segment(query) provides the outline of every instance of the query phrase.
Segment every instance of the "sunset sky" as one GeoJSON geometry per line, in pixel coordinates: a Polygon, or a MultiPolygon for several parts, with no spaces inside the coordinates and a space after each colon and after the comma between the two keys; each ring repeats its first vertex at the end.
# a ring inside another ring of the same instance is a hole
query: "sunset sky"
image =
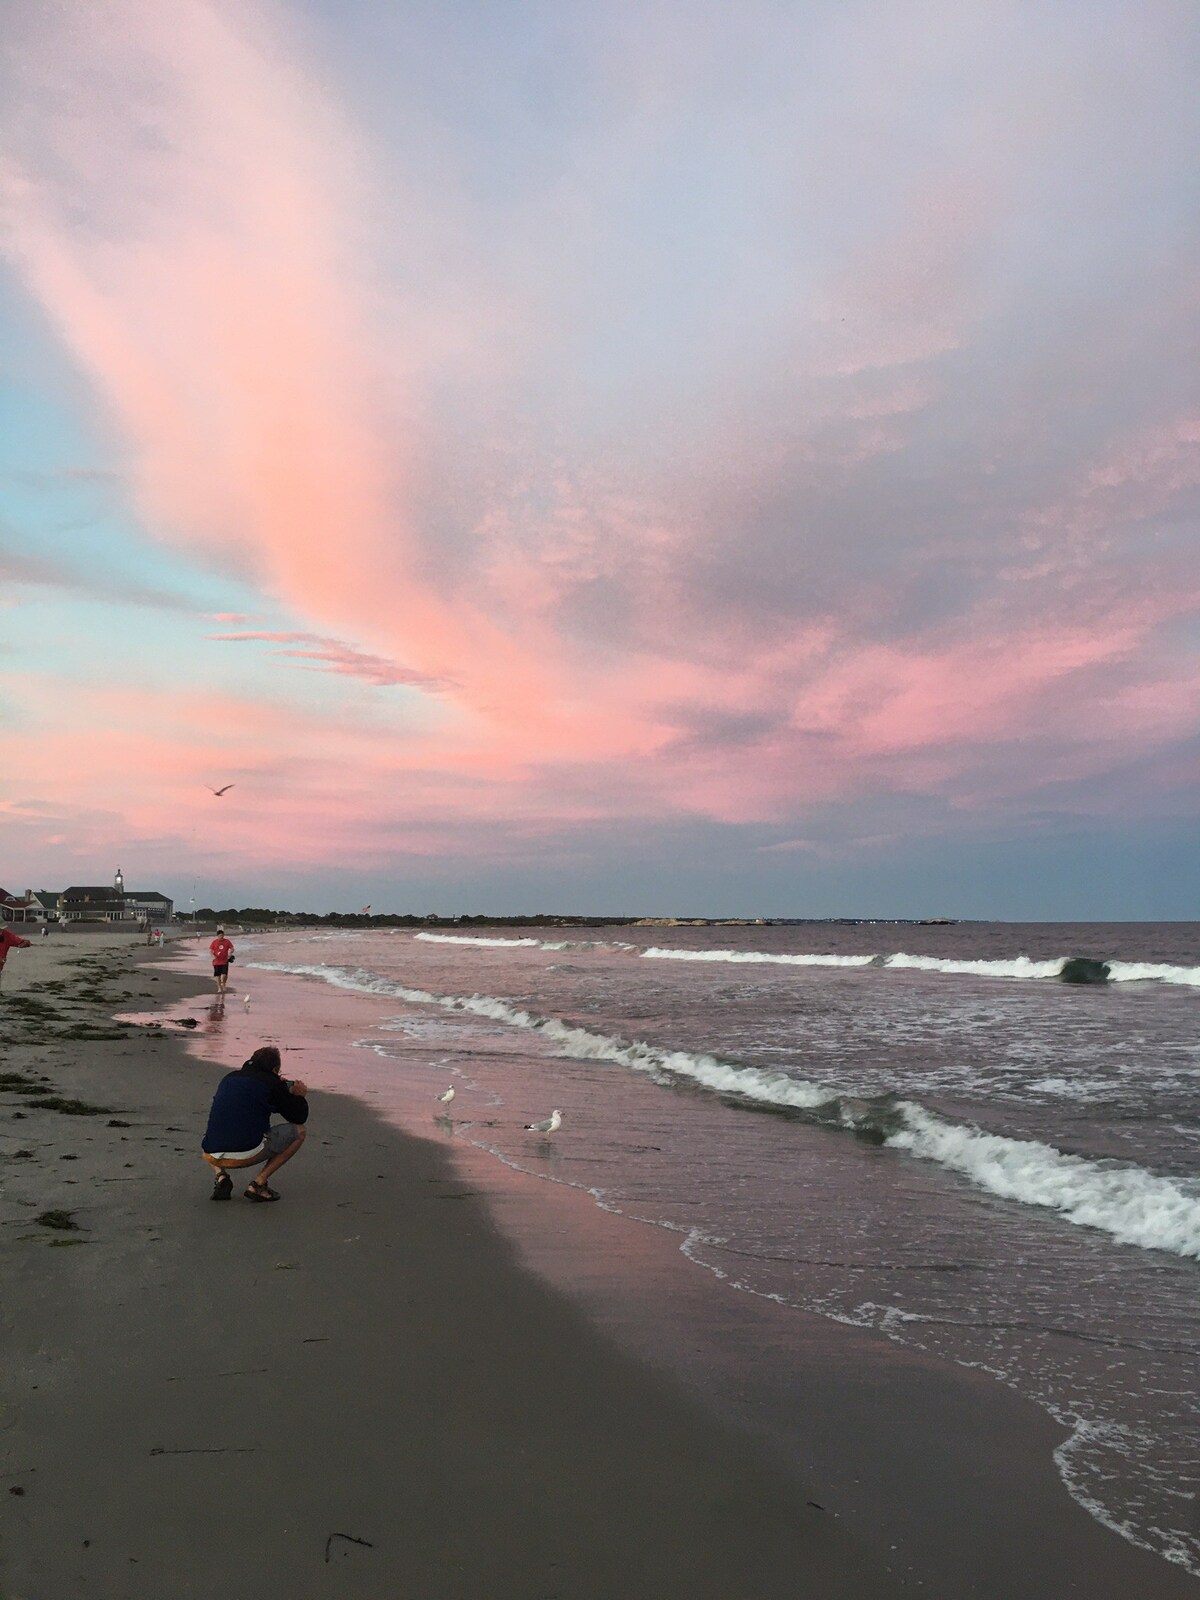
{"type": "Polygon", "coordinates": [[[954,1],[434,0],[16,0],[5,9],[0,108],[0,884],[9,890],[112,879],[206,903],[336,909],[1094,918],[1197,916],[1200,767],[1200,22],[1192,0],[954,1]]]}

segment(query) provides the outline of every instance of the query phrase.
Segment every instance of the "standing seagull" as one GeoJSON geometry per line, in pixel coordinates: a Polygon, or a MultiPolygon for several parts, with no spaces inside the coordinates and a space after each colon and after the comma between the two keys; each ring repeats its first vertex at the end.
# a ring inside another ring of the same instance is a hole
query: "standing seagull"
{"type": "Polygon", "coordinates": [[[455,1097],[456,1092],[454,1087],[450,1086],[440,1095],[436,1097],[437,1101],[447,1107],[455,1097]]]}
{"type": "Polygon", "coordinates": [[[249,994],[245,994],[243,998],[243,1005],[245,1010],[248,1011],[251,1004],[251,998],[249,994]]]}
{"type": "Polygon", "coordinates": [[[230,789],[236,785],[234,783],[230,783],[217,790],[210,785],[205,785],[215,797],[221,797],[230,789]]]}
{"type": "Polygon", "coordinates": [[[561,1113],[558,1109],[554,1109],[549,1119],[531,1124],[525,1125],[525,1131],[534,1131],[547,1135],[555,1132],[561,1125],[562,1120],[561,1113]]]}

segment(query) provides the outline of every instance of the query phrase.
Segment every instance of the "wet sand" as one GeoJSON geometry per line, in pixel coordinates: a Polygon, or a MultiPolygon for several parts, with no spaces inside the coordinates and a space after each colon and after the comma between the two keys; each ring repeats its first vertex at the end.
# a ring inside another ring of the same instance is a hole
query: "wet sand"
{"type": "Polygon", "coordinates": [[[559,1196],[551,1213],[532,1179],[489,1185],[461,1154],[396,1131],[352,1098],[314,1092],[310,1141],[279,1177],[280,1205],[212,1204],[197,1142],[220,1066],[189,1054],[178,1033],[112,1027],[112,1013],[167,1002],[204,1020],[211,990],[129,943],[87,946],[88,965],[0,1000],[3,1067],[99,1109],[91,1116],[32,1104],[45,1095],[0,1089],[0,1405],[0,1593],[8,1600],[167,1597],[413,1596],[420,1600],[762,1597],[1021,1596],[1195,1596],[1200,1586],[1100,1527],[1066,1497],[1049,1463],[1053,1426],[985,1380],[897,1357],[891,1347],[766,1304],[723,1322],[721,1290],[655,1230],[600,1215],[583,1196],[559,1196]],[[50,1212],[70,1212],[65,1230],[37,1221],[50,1212]]]}

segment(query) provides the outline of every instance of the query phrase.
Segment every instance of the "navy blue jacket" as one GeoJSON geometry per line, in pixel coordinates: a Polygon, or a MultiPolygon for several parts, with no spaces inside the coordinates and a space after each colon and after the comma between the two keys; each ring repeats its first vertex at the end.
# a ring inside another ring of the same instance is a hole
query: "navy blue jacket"
{"type": "Polygon", "coordinates": [[[210,1153],[256,1150],[263,1143],[273,1112],[294,1124],[305,1124],[309,1113],[307,1098],[291,1093],[286,1081],[276,1073],[249,1069],[244,1065],[240,1070],[230,1072],[220,1082],[213,1100],[201,1149],[210,1153]]]}

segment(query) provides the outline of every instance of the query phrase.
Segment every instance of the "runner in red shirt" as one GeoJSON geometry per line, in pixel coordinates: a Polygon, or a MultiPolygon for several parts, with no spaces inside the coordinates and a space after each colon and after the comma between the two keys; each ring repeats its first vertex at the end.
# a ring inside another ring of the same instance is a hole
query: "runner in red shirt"
{"type": "Polygon", "coordinates": [[[19,936],[6,927],[0,930],[0,976],[2,976],[6,959],[11,948],[27,948],[31,945],[29,940],[19,936]]]}
{"type": "Polygon", "coordinates": [[[213,963],[213,972],[218,995],[225,995],[229,966],[234,957],[234,946],[226,936],[222,928],[218,928],[216,936],[209,946],[213,963]]]}

